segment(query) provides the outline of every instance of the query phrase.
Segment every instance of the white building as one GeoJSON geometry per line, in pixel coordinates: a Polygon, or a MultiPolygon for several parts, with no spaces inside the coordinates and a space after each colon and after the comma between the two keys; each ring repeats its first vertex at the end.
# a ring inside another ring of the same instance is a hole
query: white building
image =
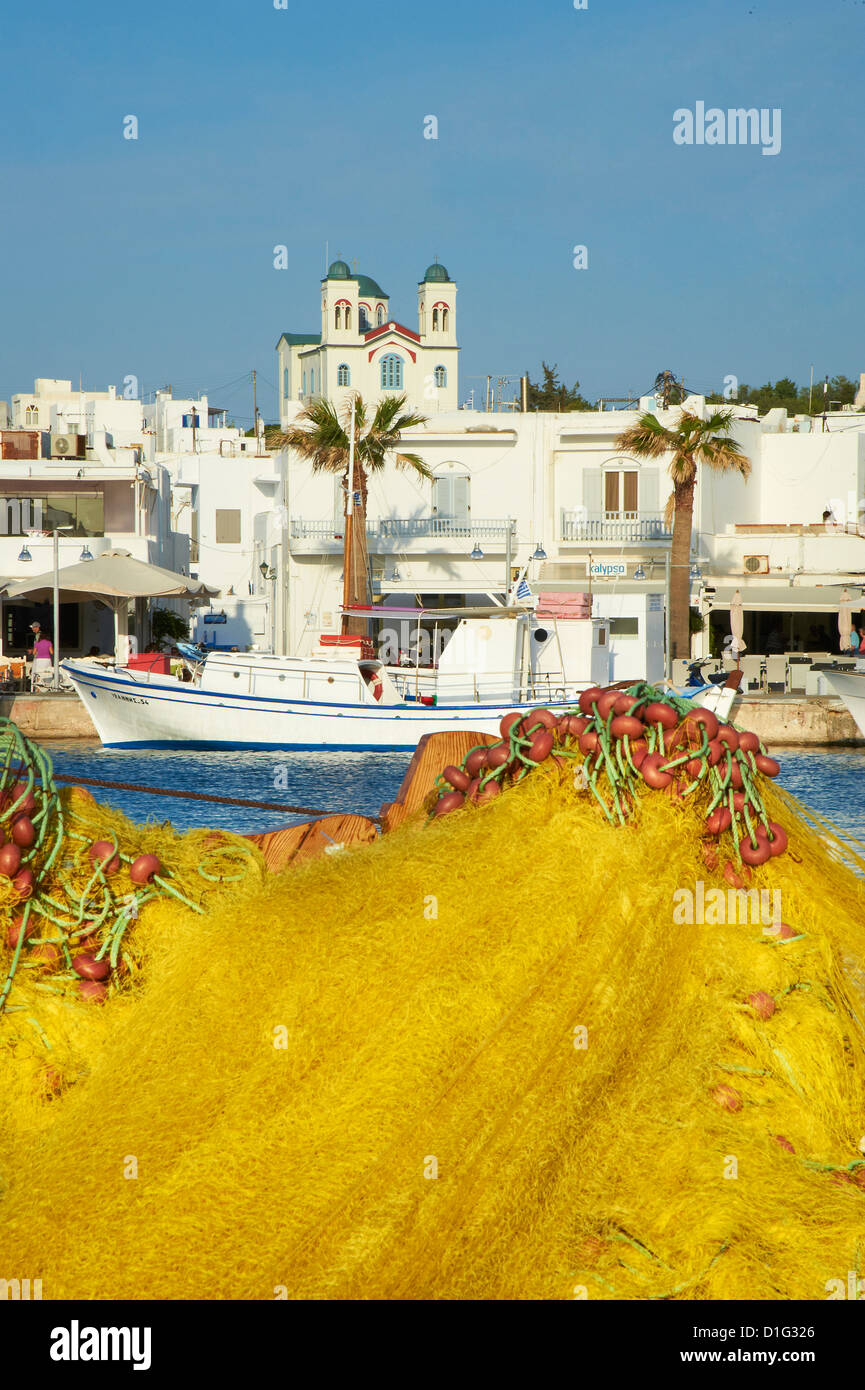
{"type": "MultiPolygon", "coordinates": [[[[140,560],[188,573],[188,547],[185,537],[172,532],[170,516],[171,493],[169,472],[157,464],[141,465],[137,450],[119,449],[109,454],[90,450],[75,458],[3,458],[0,462],[0,574],[7,584],[51,571],[53,563],[53,529],[59,532],[59,565],[60,569],[114,549],[124,549],[140,560]]],[[[60,649],[64,656],[86,654],[94,644],[104,651],[113,651],[114,625],[111,610],[93,603],[60,603],[60,649]]],[[[2,604],[2,652],[22,655],[31,639],[29,624],[38,619],[47,631],[54,632],[50,604],[20,599],[2,604]]]]}
{"type": "Polygon", "coordinates": [[[73,390],[71,380],[42,378],[35,381],[33,393],[18,393],[12,397],[12,428],[48,430],[55,436],[86,435],[88,447],[93,447],[96,436],[104,436],[103,442],[110,448],[140,446],[142,435],[142,414],[140,401],[117,394],[116,386],[111,385],[103,392],[73,390]]]}
{"type": "MultiPolygon", "coordinates": [[[[509,530],[511,579],[525,567],[536,591],[594,592],[596,608],[612,620],[611,641],[621,649],[623,675],[629,676],[626,641],[644,609],[612,600],[665,592],[671,532],[663,517],[671,486],[666,462],[622,457],[614,438],[648,408],[673,425],[679,409],[661,410],[653,398],[643,398],[639,410],[505,416],[462,411],[436,416],[406,437],[406,446],[423,457],[435,475],[432,485],[396,469],[370,481],[367,539],[375,599],[385,605],[441,605],[506,591],[509,530]]],[[[846,428],[811,434],[778,411],[759,419],[750,407],[734,407],[734,434],[753,463],[749,479],[702,470],[697,487],[692,542],[692,603],[705,622],[694,643],[698,653],[729,630],[729,606],[739,589],[745,605],[745,643],[759,653],[779,626],[784,649],[837,648],[837,608],[842,585],[849,585],[855,606],[865,583],[865,419],[847,414],[846,428]]],[[[338,481],[293,458],[288,464],[287,497],[289,530],[288,645],[307,651],[323,632],[338,629],[342,565],[342,494],[338,481]]],[[[697,414],[711,410],[699,396],[685,402],[697,414]]]]}
{"type": "Polygon", "coordinates": [[[397,320],[391,312],[389,295],[371,277],[353,272],[343,260],[335,260],[321,283],[321,325],[319,333],[283,332],[278,343],[281,423],[286,427],[301,406],[315,396],[326,396],[338,405],[350,391],[359,391],[365,401],[374,402],[389,393],[407,395],[409,406],[429,415],[455,410],[458,403],[458,351],[456,316],[456,287],[445,267],[436,261],[428,267],[417,289],[417,329],[410,328],[397,320]]]}

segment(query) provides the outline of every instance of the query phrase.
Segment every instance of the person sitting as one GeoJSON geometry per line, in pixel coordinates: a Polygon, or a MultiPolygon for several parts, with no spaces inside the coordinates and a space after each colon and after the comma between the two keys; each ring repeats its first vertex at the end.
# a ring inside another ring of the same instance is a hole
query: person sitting
{"type": "Polygon", "coordinates": [[[858,654],[865,654],[865,626],[859,628],[859,633],[860,639],[858,647],[858,654]]]}

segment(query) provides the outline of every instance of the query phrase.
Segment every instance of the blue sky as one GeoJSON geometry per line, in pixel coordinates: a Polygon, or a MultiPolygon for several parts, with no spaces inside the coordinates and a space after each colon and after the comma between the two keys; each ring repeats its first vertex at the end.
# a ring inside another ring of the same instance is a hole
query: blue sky
{"type": "Polygon", "coordinates": [[[416,283],[436,253],[457,281],[462,397],[487,374],[538,373],[542,356],[592,399],[647,390],[659,370],[669,368],[696,389],[718,388],[728,373],[752,384],[787,374],[797,380],[865,369],[862,302],[861,57],[865,43],[865,3],[831,0],[818,7],[793,0],[700,0],[700,4],[595,0],[578,12],[570,0],[440,0],[434,5],[359,4],[261,0],[71,6],[50,1],[4,9],[0,342],[0,399],[28,388],[36,375],[79,378],[95,390],[134,372],[145,392],[171,381],[177,394],[203,390],[242,419],[253,409],[245,375],[258,369],[262,414],[275,418],[275,344],[281,330],[318,330],[325,243],[384,285],[397,319],[416,325],[416,283]],[[768,158],[758,146],[676,146],[672,114],[699,101],[714,107],[782,108],[782,151],[768,158]],[[138,116],[139,140],[122,139],[123,117],[138,116]],[[272,268],[276,244],[288,245],[289,269],[272,268]],[[573,269],[572,247],[588,247],[588,269],[573,269]],[[423,139],[423,120],[437,115],[438,140],[423,139]]]}

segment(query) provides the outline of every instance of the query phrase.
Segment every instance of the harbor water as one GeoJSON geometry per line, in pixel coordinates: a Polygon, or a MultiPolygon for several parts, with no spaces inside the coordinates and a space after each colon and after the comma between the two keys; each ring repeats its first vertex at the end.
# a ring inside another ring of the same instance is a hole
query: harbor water
{"type": "MultiPolygon", "coordinates": [[[[343,812],[377,815],[383,802],[394,800],[411,757],[408,753],[297,752],[130,750],[104,749],[96,739],[45,743],[58,774],[69,777],[95,778],[226,797],[299,805],[329,814],[343,812]]],[[[865,839],[865,749],[810,749],[780,751],[780,784],[851,835],[865,839]]],[[[169,821],[180,830],[203,826],[219,826],[242,833],[272,830],[310,817],[112,789],[92,788],[93,794],[137,821],[169,821]]]]}

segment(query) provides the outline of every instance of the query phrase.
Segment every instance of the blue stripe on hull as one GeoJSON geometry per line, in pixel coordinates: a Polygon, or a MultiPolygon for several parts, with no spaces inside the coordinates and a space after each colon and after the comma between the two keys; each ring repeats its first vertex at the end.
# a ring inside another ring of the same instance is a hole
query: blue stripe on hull
{"type": "Polygon", "coordinates": [[[357,744],[287,743],[281,742],[267,743],[251,742],[158,740],[154,741],[136,741],[129,742],[103,742],[104,748],[133,750],[248,751],[266,751],[353,752],[373,752],[377,753],[414,752],[418,743],[414,740],[405,744],[384,745],[380,744],[357,744]]]}

